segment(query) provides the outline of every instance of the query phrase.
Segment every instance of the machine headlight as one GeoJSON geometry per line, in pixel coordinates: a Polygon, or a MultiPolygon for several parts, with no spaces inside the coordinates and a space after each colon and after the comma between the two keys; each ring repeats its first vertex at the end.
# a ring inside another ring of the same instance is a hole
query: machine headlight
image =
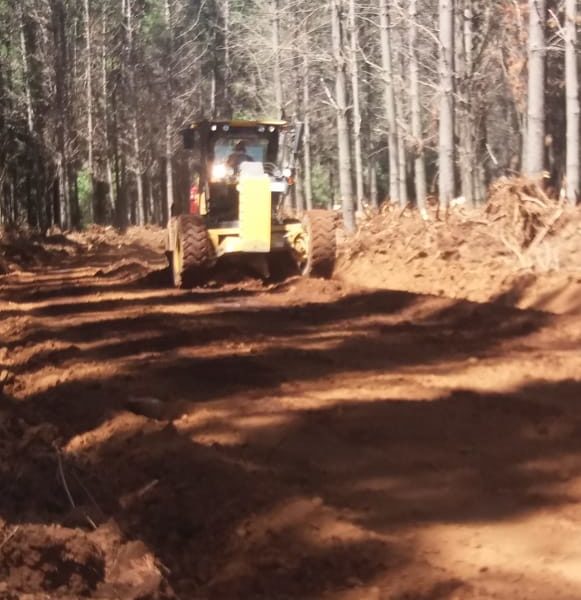
{"type": "Polygon", "coordinates": [[[288,167],[285,167],[282,172],[284,177],[288,179],[289,178],[292,176],[292,169],[288,167]]]}
{"type": "Polygon", "coordinates": [[[222,163],[218,163],[213,165],[212,172],[212,180],[219,181],[224,179],[232,174],[232,169],[226,165],[222,163]]]}

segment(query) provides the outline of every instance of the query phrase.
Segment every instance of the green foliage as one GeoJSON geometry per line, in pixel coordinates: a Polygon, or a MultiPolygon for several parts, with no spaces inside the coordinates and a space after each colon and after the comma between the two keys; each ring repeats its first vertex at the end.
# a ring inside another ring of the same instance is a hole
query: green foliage
{"type": "Polygon", "coordinates": [[[233,112],[233,119],[248,120],[252,120],[256,119],[256,115],[251,114],[251,111],[243,110],[238,110],[233,112]]]}
{"type": "Polygon", "coordinates": [[[162,38],[166,33],[166,28],[165,19],[161,2],[157,0],[154,1],[150,0],[145,3],[145,8],[140,23],[141,35],[143,40],[147,42],[156,39],[162,38]]]}
{"type": "Polygon", "coordinates": [[[330,208],[333,203],[334,191],[332,188],[329,176],[329,168],[319,163],[313,164],[312,173],[312,182],[313,204],[315,208],[330,208]]]}
{"type": "Polygon", "coordinates": [[[272,115],[264,114],[258,114],[254,111],[250,110],[238,110],[233,112],[233,119],[245,120],[258,121],[266,121],[276,119],[272,115]]]}

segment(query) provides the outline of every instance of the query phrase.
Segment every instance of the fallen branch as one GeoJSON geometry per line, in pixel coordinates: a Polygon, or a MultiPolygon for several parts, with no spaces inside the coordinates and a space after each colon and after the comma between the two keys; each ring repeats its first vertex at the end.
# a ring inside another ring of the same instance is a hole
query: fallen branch
{"type": "MultiPolygon", "coordinates": [[[[92,504],[98,510],[102,517],[105,517],[105,514],[101,507],[97,502],[94,497],[73,470],[73,476],[79,485],[85,493],[92,504]]],[[[92,525],[95,526],[95,525],[92,521],[88,515],[85,515],[86,518],[90,520],[92,525]]]]}
{"type": "Polygon", "coordinates": [[[552,216],[550,220],[546,224],[536,235],[532,241],[527,249],[527,252],[530,252],[539,245],[541,244],[544,239],[548,234],[553,227],[558,221],[561,217],[563,213],[563,209],[561,206],[552,216]]]}
{"type": "Polygon", "coordinates": [[[527,267],[529,263],[526,259],[523,253],[507,240],[503,234],[501,234],[500,239],[507,249],[514,253],[518,259],[521,267],[527,267]]]}
{"type": "Polygon", "coordinates": [[[531,203],[541,207],[541,208],[546,209],[548,208],[547,204],[546,204],[540,200],[531,196],[527,194],[521,193],[520,196],[523,201],[531,203]]]}
{"type": "Polygon", "coordinates": [[[64,472],[60,450],[57,448],[55,448],[57,457],[58,465],[59,477],[67,496],[72,508],[77,508],[67,483],[67,481],[64,472]]]}
{"type": "Polygon", "coordinates": [[[16,525],[0,544],[0,549],[1,549],[7,544],[9,540],[13,538],[20,528],[20,525],[16,525]]]}
{"type": "MultiPolygon", "coordinates": [[[[73,509],[77,509],[74,499],[68,485],[65,475],[60,450],[55,447],[57,457],[58,465],[59,477],[69,501],[73,509]]],[[[86,512],[81,510],[82,514],[91,527],[96,531],[97,527],[95,523],[86,512]]]]}

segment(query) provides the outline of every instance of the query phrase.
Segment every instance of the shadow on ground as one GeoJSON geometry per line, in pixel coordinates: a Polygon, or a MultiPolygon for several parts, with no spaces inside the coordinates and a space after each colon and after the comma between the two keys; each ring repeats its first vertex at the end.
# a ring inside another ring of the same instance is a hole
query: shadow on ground
{"type": "Polygon", "coordinates": [[[42,376],[46,369],[67,370],[69,375],[20,401],[4,396],[0,412],[7,416],[0,456],[3,466],[0,517],[11,523],[70,524],[72,506],[58,474],[59,458],[52,445],[73,447],[62,461],[70,495],[89,507],[97,525],[114,519],[126,538],[143,540],[153,552],[169,586],[156,597],[209,598],[315,598],[394,579],[391,597],[433,600],[451,597],[464,583],[432,573],[429,566],[420,565],[417,580],[409,576],[418,548],[408,532],[417,526],[453,523],[496,523],[570,501],[559,485],[564,479],[581,475],[559,467],[560,458],[581,453],[580,381],[537,382],[505,393],[481,393],[460,387],[451,391],[407,397],[385,386],[397,376],[462,372],[480,360],[501,360],[504,347],[513,344],[526,353],[528,337],[550,323],[550,315],[466,302],[436,301],[429,311],[418,296],[397,292],[360,292],[328,302],[309,302],[286,306],[261,305],[259,293],[248,291],[224,293],[218,290],[157,298],[132,298],[75,303],[66,299],[32,310],[35,317],[57,319],[27,333],[11,347],[39,344],[40,348],[14,369],[18,377],[42,376]],[[127,411],[128,396],[153,395],[164,406],[155,419],[127,411]],[[72,345],[54,350],[43,348],[53,340],[72,345]],[[183,305],[198,305],[202,312],[183,313],[183,305]],[[81,371],[88,365],[105,365],[104,371],[81,371]],[[22,436],[32,427],[40,428],[25,441],[22,436]],[[143,311],[115,317],[112,311],[143,311]],[[333,400],[317,401],[333,390],[333,400]]]}

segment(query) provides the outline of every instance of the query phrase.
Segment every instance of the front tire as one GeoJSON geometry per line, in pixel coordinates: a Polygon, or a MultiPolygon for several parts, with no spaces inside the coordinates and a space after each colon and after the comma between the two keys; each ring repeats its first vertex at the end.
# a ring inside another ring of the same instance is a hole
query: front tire
{"type": "Polygon", "coordinates": [[[305,239],[305,255],[300,266],[302,276],[330,278],[333,273],[336,257],[336,240],[335,217],[334,212],[323,210],[312,210],[306,212],[303,219],[303,224],[305,239]]]}
{"type": "Polygon", "coordinates": [[[211,262],[211,244],[204,221],[199,216],[184,215],[177,217],[175,246],[172,255],[172,272],[174,287],[190,288],[205,282],[211,262]]]}

